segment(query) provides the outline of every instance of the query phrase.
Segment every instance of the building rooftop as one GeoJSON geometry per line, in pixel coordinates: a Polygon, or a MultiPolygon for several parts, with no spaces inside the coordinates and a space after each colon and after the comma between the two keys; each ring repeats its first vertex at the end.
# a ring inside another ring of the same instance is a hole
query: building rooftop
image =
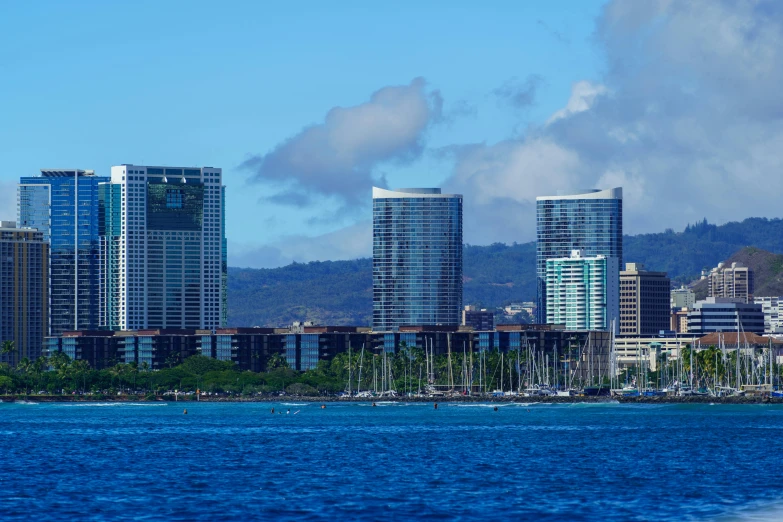
{"type": "Polygon", "coordinates": [[[586,189],[571,191],[558,191],[558,195],[554,196],[539,196],[535,199],[538,201],[543,200],[571,200],[594,199],[622,199],[622,188],[620,187],[602,190],[600,189],[586,189]]]}
{"type": "Polygon", "coordinates": [[[386,189],[377,187],[373,187],[372,192],[373,199],[408,198],[462,198],[461,194],[442,194],[440,188],[414,188],[386,189]]]}
{"type": "Polygon", "coordinates": [[[40,171],[42,177],[72,177],[79,176],[77,177],[88,176],[95,176],[95,170],[67,169],[41,169],[40,171]]]}

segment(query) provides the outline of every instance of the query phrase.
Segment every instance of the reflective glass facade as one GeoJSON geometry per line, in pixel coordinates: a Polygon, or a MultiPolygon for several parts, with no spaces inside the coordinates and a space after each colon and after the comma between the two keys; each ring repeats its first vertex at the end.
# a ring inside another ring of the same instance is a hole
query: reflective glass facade
{"type": "Polygon", "coordinates": [[[183,168],[122,165],[112,167],[111,183],[102,184],[99,221],[101,225],[103,278],[102,327],[113,329],[171,328],[215,329],[225,325],[226,311],[227,260],[224,217],[225,190],[221,183],[222,171],[215,168],[183,168]]]}
{"type": "Polygon", "coordinates": [[[538,295],[536,321],[543,324],[546,320],[546,259],[568,257],[573,250],[581,250],[585,256],[602,255],[618,259],[618,265],[622,266],[622,188],[617,188],[600,191],[593,191],[575,194],[537,198],[537,291],[538,295]]]}
{"type": "Polygon", "coordinates": [[[395,191],[373,188],[373,329],[383,331],[406,325],[459,325],[462,306],[463,249],[462,242],[462,195],[442,195],[439,189],[400,189],[395,191]]]}
{"type": "Polygon", "coordinates": [[[49,335],[57,335],[64,331],[97,328],[99,323],[100,291],[100,247],[98,218],[99,202],[98,188],[100,183],[108,181],[108,177],[95,176],[93,171],[75,170],[41,170],[41,176],[21,178],[18,188],[18,224],[22,227],[33,227],[43,232],[45,241],[50,243],[49,297],[50,301],[48,327],[49,335]]]}

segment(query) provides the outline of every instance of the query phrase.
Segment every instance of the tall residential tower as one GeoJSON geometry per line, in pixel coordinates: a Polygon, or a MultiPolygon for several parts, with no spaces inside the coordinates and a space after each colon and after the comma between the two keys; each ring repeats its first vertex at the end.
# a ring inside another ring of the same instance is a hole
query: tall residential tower
{"type": "Polygon", "coordinates": [[[600,255],[617,259],[618,267],[622,260],[622,188],[565,193],[555,196],[545,196],[537,197],[537,292],[538,296],[537,309],[537,322],[542,323],[546,321],[546,263],[548,259],[569,257],[573,250],[581,250],[587,257],[600,255]]]}
{"type": "Polygon", "coordinates": [[[390,190],[373,187],[373,329],[383,331],[406,325],[459,325],[462,306],[463,274],[462,215],[462,195],[442,194],[440,188],[403,189],[390,190]]]}
{"type": "Polygon", "coordinates": [[[214,329],[225,326],[227,270],[224,221],[225,197],[221,169],[208,167],[163,167],[120,165],[111,168],[111,182],[101,185],[102,282],[101,325],[113,329],[178,328],[214,329]]]}
{"type": "Polygon", "coordinates": [[[573,250],[568,257],[546,259],[545,269],[547,298],[546,323],[564,325],[567,330],[611,330],[613,325],[615,333],[619,330],[619,266],[616,258],[599,255],[586,258],[581,250],[573,250]]]}
{"type": "Polygon", "coordinates": [[[93,170],[67,169],[43,169],[40,176],[22,177],[18,186],[18,227],[36,227],[43,235],[43,240],[50,243],[48,292],[50,301],[47,318],[49,335],[58,335],[64,331],[97,328],[98,324],[100,295],[99,272],[98,188],[100,183],[109,181],[108,177],[96,176],[93,170]]]}
{"type": "Polygon", "coordinates": [[[0,353],[0,361],[14,365],[24,358],[34,360],[40,356],[47,328],[48,288],[48,244],[44,242],[42,232],[28,228],[17,228],[14,222],[0,221],[0,341],[14,341],[14,350],[10,353],[0,353]]]}

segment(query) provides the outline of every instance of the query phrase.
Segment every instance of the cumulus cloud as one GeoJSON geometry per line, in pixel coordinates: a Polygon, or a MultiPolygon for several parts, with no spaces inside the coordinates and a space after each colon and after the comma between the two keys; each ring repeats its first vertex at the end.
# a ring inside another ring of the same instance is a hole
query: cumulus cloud
{"type": "Polygon", "coordinates": [[[535,197],[563,189],[624,187],[625,231],[632,233],[678,228],[703,217],[719,222],[754,216],[779,216],[778,199],[783,187],[783,98],[778,93],[783,80],[783,3],[774,1],[744,2],[713,0],[679,1],[653,0],[646,2],[614,1],[606,6],[597,24],[596,39],[606,59],[606,73],[600,80],[575,82],[570,99],[541,126],[529,128],[524,137],[495,143],[450,148],[455,167],[447,183],[449,191],[465,193],[465,238],[469,242],[533,240],[535,230],[535,197]]]}
{"type": "Polygon", "coordinates": [[[249,157],[241,166],[251,172],[250,180],[279,184],[282,188],[281,197],[273,196],[270,200],[297,206],[307,205],[315,194],[333,197],[346,206],[358,204],[366,207],[368,195],[373,184],[385,186],[385,181],[376,171],[379,165],[386,163],[407,163],[419,157],[423,149],[425,134],[430,125],[441,120],[443,112],[443,101],[438,91],[428,91],[424,78],[416,78],[408,85],[384,87],[371,95],[369,101],[353,107],[334,107],[326,115],[323,122],[307,127],[266,154],[249,157]]]}

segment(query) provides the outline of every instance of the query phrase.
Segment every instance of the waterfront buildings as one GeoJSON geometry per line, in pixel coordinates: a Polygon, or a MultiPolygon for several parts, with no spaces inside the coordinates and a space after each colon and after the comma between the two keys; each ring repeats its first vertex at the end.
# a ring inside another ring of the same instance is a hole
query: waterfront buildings
{"type": "Polygon", "coordinates": [[[110,178],[98,176],[91,170],[69,169],[42,169],[40,176],[21,177],[18,187],[18,223],[20,227],[33,227],[41,232],[44,240],[50,244],[48,276],[48,297],[50,301],[47,320],[47,334],[55,335],[67,330],[92,329],[98,326],[100,293],[99,268],[98,186],[110,178]]]}
{"type": "Polygon", "coordinates": [[[546,311],[546,324],[561,324],[570,330],[609,330],[613,324],[616,333],[619,327],[619,304],[618,261],[616,257],[599,256],[585,257],[583,251],[574,249],[569,257],[547,259],[545,267],[546,311]]]}
{"type": "Polygon", "coordinates": [[[670,297],[670,307],[674,309],[691,308],[696,302],[694,290],[681,286],[680,288],[671,290],[670,297]]]}
{"type": "Polygon", "coordinates": [[[494,312],[484,309],[478,309],[474,306],[465,306],[462,312],[462,326],[472,327],[475,330],[490,330],[494,329],[494,312]]]}
{"type": "Polygon", "coordinates": [[[743,299],[737,298],[723,298],[709,297],[704,301],[699,301],[688,312],[688,334],[703,335],[714,332],[746,332],[760,334],[764,333],[764,316],[761,304],[745,303],[743,299]]]}
{"type": "Polygon", "coordinates": [[[225,192],[222,182],[222,169],[209,167],[156,167],[125,164],[111,167],[111,181],[100,185],[101,283],[100,324],[110,330],[162,329],[215,329],[226,325],[226,301],[227,269],[225,230],[225,192]]]}
{"type": "Polygon", "coordinates": [[[754,289],[754,276],[752,270],[740,263],[735,262],[729,267],[724,265],[724,263],[719,263],[717,267],[712,269],[707,276],[708,282],[708,297],[740,299],[747,304],[751,299],[754,289]]]}
{"type": "Polygon", "coordinates": [[[764,316],[765,333],[779,333],[783,332],[783,317],[781,317],[779,308],[781,299],[780,297],[754,297],[754,303],[761,305],[764,316]]]}
{"type": "Polygon", "coordinates": [[[28,228],[17,228],[14,221],[1,221],[0,226],[0,341],[13,341],[14,345],[11,353],[0,353],[0,362],[16,365],[23,358],[34,360],[40,356],[44,337],[47,333],[48,311],[48,255],[49,245],[44,241],[43,232],[28,228]]]}
{"type": "Polygon", "coordinates": [[[620,335],[654,335],[670,328],[670,280],[665,272],[653,272],[645,270],[643,265],[639,263],[626,263],[626,269],[620,272],[620,335]]]}
{"type": "Polygon", "coordinates": [[[373,329],[387,331],[406,325],[459,325],[462,306],[463,279],[462,195],[442,194],[439,188],[404,189],[390,190],[373,187],[373,329]]]}
{"type": "Polygon", "coordinates": [[[542,196],[536,198],[537,216],[537,313],[536,322],[543,323],[547,314],[546,265],[548,259],[567,257],[572,250],[582,250],[587,257],[600,255],[615,258],[618,264],[622,263],[623,252],[622,243],[622,188],[562,193],[556,196],[542,196]]]}
{"type": "Polygon", "coordinates": [[[140,368],[155,370],[176,365],[192,355],[201,355],[215,359],[236,362],[238,370],[259,372],[269,370],[271,362],[283,360],[292,370],[303,371],[314,369],[320,361],[329,361],[339,354],[351,351],[360,357],[363,348],[365,369],[371,373],[374,355],[378,366],[384,353],[395,353],[407,347],[415,347],[436,356],[452,353],[473,353],[485,351],[518,352],[529,360],[555,360],[555,355],[585,378],[589,370],[593,376],[606,375],[610,365],[611,333],[595,331],[570,331],[545,325],[499,325],[496,330],[478,331],[450,326],[402,326],[397,331],[375,332],[363,327],[305,326],[299,329],[239,328],[218,329],[214,331],[190,329],[157,329],[126,331],[90,331],[68,332],[46,339],[47,354],[63,352],[75,360],[86,360],[93,369],[104,369],[119,363],[135,363],[140,368]],[[585,363],[576,366],[580,359],[585,363]]]}

